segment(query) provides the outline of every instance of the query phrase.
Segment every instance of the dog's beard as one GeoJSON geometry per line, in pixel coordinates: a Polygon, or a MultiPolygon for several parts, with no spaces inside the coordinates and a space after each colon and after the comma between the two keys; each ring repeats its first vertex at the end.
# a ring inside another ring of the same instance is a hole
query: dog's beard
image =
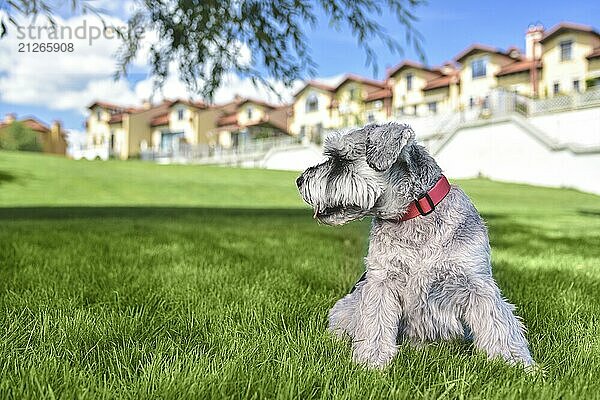
{"type": "Polygon", "coordinates": [[[341,225],[363,217],[369,212],[357,206],[349,206],[337,205],[339,206],[321,207],[314,207],[314,218],[318,220],[318,221],[327,225],[341,225]]]}

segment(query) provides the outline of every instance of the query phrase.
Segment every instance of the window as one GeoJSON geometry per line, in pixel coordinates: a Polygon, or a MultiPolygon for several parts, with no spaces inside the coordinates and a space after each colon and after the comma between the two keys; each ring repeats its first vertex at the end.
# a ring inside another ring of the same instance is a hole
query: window
{"type": "Polygon", "coordinates": [[[316,126],[316,133],[320,138],[323,132],[323,127],[322,123],[318,123],[316,126]]]}
{"type": "Polygon", "coordinates": [[[299,136],[301,139],[305,137],[306,131],[306,130],[305,126],[301,126],[300,129],[299,136]]]}
{"type": "Polygon", "coordinates": [[[484,57],[479,59],[473,60],[471,63],[472,75],[472,79],[475,79],[481,77],[485,77],[487,74],[487,61],[484,57]]]}
{"type": "Polygon", "coordinates": [[[580,81],[578,80],[574,80],[573,83],[573,90],[576,92],[580,92],[580,81]]]}
{"type": "Polygon", "coordinates": [[[429,112],[433,114],[437,113],[437,102],[429,102],[428,105],[429,112]]]}
{"type": "Polygon", "coordinates": [[[411,91],[413,86],[413,74],[407,74],[406,77],[406,87],[407,91],[411,91]]]}
{"type": "Polygon", "coordinates": [[[314,94],[310,94],[307,99],[306,102],[305,109],[306,107],[306,112],[313,112],[318,110],[318,99],[316,95],[314,94]]]}
{"type": "Polygon", "coordinates": [[[473,97],[470,97],[469,100],[469,107],[470,109],[474,108],[475,102],[473,97]]]}
{"type": "Polygon", "coordinates": [[[555,95],[559,94],[560,90],[560,85],[558,82],[553,84],[553,94],[555,95]]]}
{"type": "Polygon", "coordinates": [[[568,40],[570,41],[564,41],[560,43],[560,60],[562,61],[566,61],[571,60],[572,56],[572,41],[568,40]]]}
{"type": "Polygon", "coordinates": [[[178,109],[177,112],[177,119],[181,121],[182,120],[184,119],[184,110],[182,109],[178,109]]]}
{"type": "Polygon", "coordinates": [[[102,116],[101,111],[99,110],[97,111],[96,112],[96,117],[98,121],[100,121],[102,116]]]}
{"type": "Polygon", "coordinates": [[[485,109],[489,109],[490,107],[490,101],[489,96],[485,96],[485,97],[483,101],[483,108],[485,109]]]}
{"type": "Polygon", "coordinates": [[[383,102],[380,100],[376,100],[378,101],[375,101],[373,105],[375,109],[381,109],[383,105],[383,102]]]}
{"type": "Polygon", "coordinates": [[[253,118],[253,109],[252,107],[248,107],[246,111],[247,115],[247,119],[250,120],[253,118]]]}
{"type": "Polygon", "coordinates": [[[373,112],[371,111],[367,113],[367,117],[368,123],[372,123],[375,122],[375,117],[373,112]]]}
{"type": "Polygon", "coordinates": [[[357,88],[351,88],[349,91],[350,100],[354,100],[352,101],[358,100],[358,93],[359,93],[357,88]]]}

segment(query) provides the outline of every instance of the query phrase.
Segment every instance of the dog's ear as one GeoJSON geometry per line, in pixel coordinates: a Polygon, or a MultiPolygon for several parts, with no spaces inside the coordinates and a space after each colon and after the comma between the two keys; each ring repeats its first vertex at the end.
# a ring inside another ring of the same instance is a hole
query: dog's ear
{"type": "Polygon", "coordinates": [[[413,130],[407,124],[390,123],[380,125],[376,124],[367,125],[364,129],[366,133],[366,160],[369,166],[378,171],[383,171],[388,169],[397,161],[406,145],[414,141],[415,135],[413,130]]]}

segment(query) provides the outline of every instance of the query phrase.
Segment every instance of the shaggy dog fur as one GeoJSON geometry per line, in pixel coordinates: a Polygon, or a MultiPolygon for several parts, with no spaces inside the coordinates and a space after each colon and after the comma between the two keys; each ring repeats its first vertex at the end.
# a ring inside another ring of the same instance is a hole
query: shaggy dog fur
{"type": "Polygon", "coordinates": [[[330,225],[338,225],[367,216],[373,217],[365,274],[350,293],[336,303],[329,313],[329,330],[341,337],[351,337],[354,361],[373,367],[386,367],[396,354],[398,341],[406,341],[419,345],[425,342],[465,337],[472,339],[476,347],[486,352],[489,357],[500,357],[512,364],[533,365],[521,322],[513,313],[515,307],[504,299],[492,276],[489,244],[486,226],[466,194],[455,185],[431,214],[400,222],[410,203],[428,191],[442,175],[440,167],[422,146],[416,145],[412,129],[406,125],[389,123],[381,125],[373,124],[360,129],[330,135],[325,142],[325,161],[306,170],[296,181],[303,199],[313,207],[317,220],[330,225]]]}

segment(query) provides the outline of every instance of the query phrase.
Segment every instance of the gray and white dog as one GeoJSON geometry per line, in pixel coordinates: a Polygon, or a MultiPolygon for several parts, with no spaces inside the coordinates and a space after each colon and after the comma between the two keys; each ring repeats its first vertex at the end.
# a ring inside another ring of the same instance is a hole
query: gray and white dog
{"type": "Polygon", "coordinates": [[[382,368],[389,364],[396,354],[398,342],[405,341],[418,345],[431,341],[465,338],[472,339],[476,347],[485,351],[490,358],[501,357],[510,364],[533,365],[522,323],[513,313],[515,307],[504,299],[492,276],[489,241],[485,224],[466,194],[454,185],[432,213],[405,221],[401,219],[411,203],[429,190],[443,176],[440,167],[422,146],[416,144],[414,133],[409,126],[394,123],[368,125],[363,128],[329,135],[324,144],[325,161],[304,171],[296,182],[303,199],[314,208],[316,218],[327,225],[339,225],[367,216],[373,217],[368,253],[365,259],[366,272],[350,293],[337,302],[329,313],[329,330],[340,337],[351,337],[354,361],[368,366],[382,368]]]}

